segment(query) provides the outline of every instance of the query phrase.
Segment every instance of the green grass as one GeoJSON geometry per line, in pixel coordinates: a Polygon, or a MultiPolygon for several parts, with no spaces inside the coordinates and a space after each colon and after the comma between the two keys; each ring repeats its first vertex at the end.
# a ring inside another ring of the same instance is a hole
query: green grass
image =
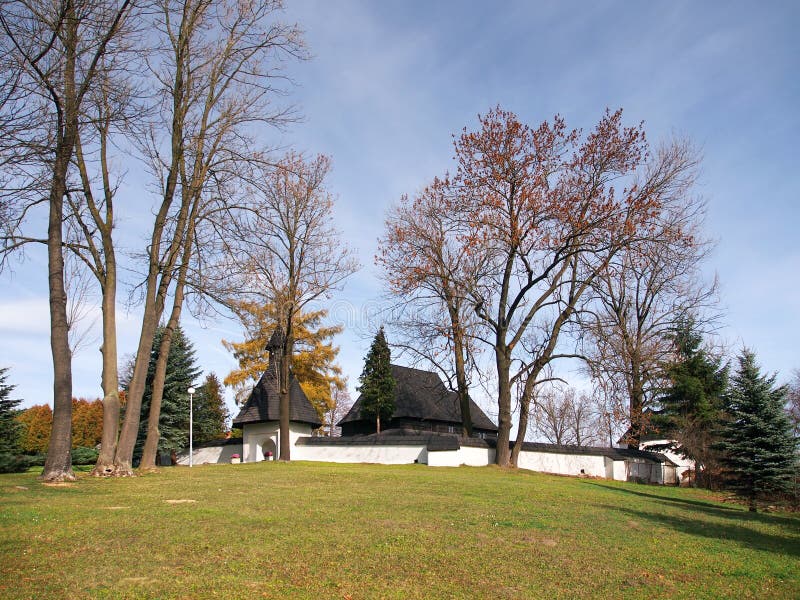
{"type": "Polygon", "coordinates": [[[158,473],[130,479],[99,480],[84,476],[74,485],[44,486],[31,473],[0,476],[0,598],[489,598],[797,598],[800,593],[800,516],[781,513],[749,514],[737,506],[719,503],[708,492],[565,478],[491,468],[263,463],[164,469],[158,473]]]}

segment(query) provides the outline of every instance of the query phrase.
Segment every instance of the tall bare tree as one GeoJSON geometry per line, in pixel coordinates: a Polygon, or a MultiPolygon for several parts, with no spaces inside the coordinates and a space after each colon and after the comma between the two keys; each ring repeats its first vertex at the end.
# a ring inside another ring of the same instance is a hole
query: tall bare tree
{"type": "MultiPolygon", "coordinates": [[[[235,177],[246,161],[263,162],[265,158],[256,139],[256,125],[280,126],[295,118],[292,109],[274,102],[281,91],[279,83],[286,80],[281,70],[285,57],[305,58],[305,51],[298,28],[276,20],[283,4],[278,0],[226,1],[188,0],[181,2],[162,0],[155,25],[161,43],[150,62],[152,73],[158,82],[166,141],[159,136],[160,126],[155,126],[145,149],[153,172],[160,186],[161,196],[147,250],[147,272],[144,284],[144,314],[136,360],[114,465],[117,474],[130,475],[150,349],[155,331],[172,290],[173,303],[167,328],[172,332],[179,321],[191,261],[196,258],[198,222],[229,211],[207,207],[232,200],[216,194],[219,182],[235,177]]],[[[151,403],[150,428],[157,441],[158,402],[151,403]]],[[[171,336],[166,334],[160,353],[166,361],[171,336]]],[[[151,438],[148,448],[155,447],[151,438]]]]}
{"type": "Polygon", "coordinates": [[[278,371],[280,390],[279,414],[280,438],[279,459],[290,460],[289,414],[289,389],[294,348],[296,320],[304,312],[308,311],[314,302],[329,296],[359,266],[352,253],[340,239],[340,235],[333,225],[333,198],[324,184],[332,163],[327,157],[319,156],[309,160],[291,152],[275,167],[264,167],[252,184],[252,198],[248,217],[236,223],[237,244],[231,247],[231,259],[244,274],[244,280],[239,288],[261,296],[262,301],[274,304],[281,333],[278,371]]]}
{"type": "Polygon", "coordinates": [[[466,131],[454,141],[458,170],[454,179],[458,187],[457,203],[470,230],[468,251],[482,254],[483,272],[479,274],[471,293],[476,314],[488,332],[486,341],[494,351],[498,388],[499,429],[496,461],[503,466],[515,460],[526,432],[520,427],[513,456],[510,449],[512,364],[525,335],[532,326],[543,332],[533,355],[525,358],[527,384],[520,403],[520,421],[527,417],[536,380],[554,359],[574,352],[558,352],[559,335],[573,317],[584,294],[620,250],[648,234],[653,216],[660,211],[662,194],[673,182],[660,170],[646,171],[648,148],[642,126],[623,127],[621,111],[607,113],[587,136],[568,130],[560,116],[533,129],[521,123],[514,114],[497,108],[480,119],[480,128],[473,132],[466,131]]]}
{"type": "Polygon", "coordinates": [[[474,319],[468,300],[468,286],[476,269],[471,253],[466,252],[460,236],[464,228],[450,215],[450,181],[437,179],[411,200],[406,196],[390,211],[386,221],[384,237],[380,240],[377,261],[383,268],[390,294],[398,300],[397,312],[389,323],[401,334],[399,346],[434,367],[444,375],[458,395],[464,436],[472,436],[472,422],[470,412],[469,369],[475,349],[474,338],[474,319]]]}
{"type": "MultiPolygon", "coordinates": [[[[130,0],[104,2],[73,0],[53,2],[31,0],[16,2],[4,2],[0,7],[0,23],[20,66],[16,91],[36,105],[45,115],[36,117],[22,144],[29,159],[28,166],[35,179],[44,184],[40,189],[46,193],[48,209],[47,242],[52,352],[54,376],[54,411],[52,432],[42,478],[48,481],[74,479],[70,460],[72,391],[71,362],[68,334],[67,302],[64,278],[64,199],[67,193],[68,173],[79,133],[82,106],[95,83],[100,63],[114,41],[133,6],[130,0]]],[[[19,221],[25,217],[31,205],[41,201],[35,195],[33,199],[22,196],[16,200],[25,206],[17,213],[19,221]]],[[[36,193],[38,185],[29,187],[36,193]]]]}
{"type": "Polygon", "coordinates": [[[704,325],[712,326],[716,316],[708,312],[716,298],[716,282],[704,283],[702,273],[703,260],[712,248],[701,231],[706,205],[690,194],[699,158],[687,142],[675,142],[659,148],[649,167],[648,177],[661,177],[671,182],[662,195],[662,209],[646,236],[618,252],[594,281],[580,319],[589,371],[595,380],[605,379],[603,387],[627,398],[630,427],[627,443],[636,448],[647,425],[646,410],[665,381],[665,367],[673,350],[671,334],[677,323],[688,315],[706,314],[704,325]]]}
{"type": "Polygon", "coordinates": [[[560,389],[554,385],[537,395],[533,410],[535,431],[550,442],[559,445],[569,445],[586,446],[596,441],[596,433],[598,426],[590,398],[584,393],[579,393],[573,388],[560,389]]]}
{"type": "Polygon", "coordinates": [[[103,392],[103,433],[98,460],[92,474],[99,476],[112,472],[120,418],[120,407],[116,315],[118,276],[117,245],[114,235],[116,225],[115,212],[115,197],[124,173],[115,173],[115,148],[130,148],[129,141],[139,133],[138,125],[146,116],[146,109],[140,97],[140,84],[134,75],[140,68],[138,48],[133,44],[135,25],[128,21],[125,33],[130,44],[119,44],[113,55],[107,55],[101,63],[97,83],[88,100],[84,113],[86,125],[78,136],[73,160],[77,174],[76,189],[67,195],[70,248],[95,279],[99,287],[102,319],[102,369],[101,384],[103,392]]]}

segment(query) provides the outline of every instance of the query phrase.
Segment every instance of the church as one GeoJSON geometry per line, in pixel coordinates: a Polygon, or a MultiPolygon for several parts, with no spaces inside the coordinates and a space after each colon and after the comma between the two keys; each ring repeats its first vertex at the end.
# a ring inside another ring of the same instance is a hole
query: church
{"type": "MultiPolygon", "coordinates": [[[[360,396],[338,424],[342,431],[341,437],[316,435],[323,423],[295,377],[290,378],[290,434],[291,460],[352,463],[406,464],[412,463],[433,466],[486,466],[494,463],[498,427],[472,400],[469,408],[474,431],[471,437],[463,437],[461,413],[458,395],[447,387],[436,373],[398,365],[390,365],[395,381],[395,406],[391,418],[384,420],[381,434],[376,433],[376,421],[362,414],[360,396]]],[[[659,484],[677,484],[676,464],[662,453],[623,448],[571,447],[525,442],[519,456],[519,467],[541,472],[622,480],[633,480],[659,484]]],[[[279,394],[279,351],[283,344],[283,332],[277,329],[268,342],[269,365],[234,419],[233,426],[242,430],[242,438],[194,449],[193,463],[255,462],[280,459],[279,394]]],[[[178,463],[185,464],[189,460],[185,455],[178,463]]]]}

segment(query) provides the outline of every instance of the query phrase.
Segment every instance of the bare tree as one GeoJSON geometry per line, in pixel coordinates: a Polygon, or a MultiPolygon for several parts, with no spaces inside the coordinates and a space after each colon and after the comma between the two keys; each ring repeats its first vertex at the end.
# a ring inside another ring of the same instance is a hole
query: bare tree
{"type": "Polygon", "coordinates": [[[470,292],[475,312],[487,334],[484,340],[494,351],[498,383],[499,429],[496,460],[500,466],[515,462],[526,431],[520,427],[513,454],[510,447],[512,367],[523,338],[532,326],[544,332],[534,354],[524,359],[526,384],[520,403],[520,421],[528,416],[533,391],[542,372],[553,360],[576,353],[558,351],[559,335],[572,319],[584,294],[619,251],[645,235],[655,214],[660,211],[663,193],[674,183],[662,170],[645,170],[648,148],[642,127],[623,127],[621,111],[607,112],[590,134],[582,138],[579,131],[567,131],[564,121],[558,117],[533,129],[523,124],[512,113],[497,109],[480,118],[480,130],[461,134],[454,143],[459,170],[454,178],[456,192],[452,210],[458,210],[467,228],[467,251],[480,256],[481,269],[470,292]]]}
{"type": "Polygon", "coordinates": [[[384,237],[380,240],[377,260],[384,270],[383,275],[391,294],[398,302],[397,311],[390,323],[400,336],[400,342],[392,343],[439,370],[458,394],[462,421],[462,436],[472,436],[472,422],[470,412],[469,369],[474,351],[474,318],[468,302],[467,282],[471,281],[476,266],[459,237],[464,229],[450,216],[449,181],[436,179],[412,200],[404,196],[398,205],[392,208],[387,218],[384,237]]]}
{"type": "MultiPolygon", "coordinates": [[[[67,193],[68,172],[79,133],[82,106],[95,83],[100,63],[119,32],[124,19],[131,13],[133,1],[106,2],[71,0],[48,2],[31,0],[4,4],[0,8],[0,24],[21,69],[16,77],[18,97],[31,100],[42,112],[29,125],[25,139],[18,139],[25,151],[33,183],[28,190],[46,189],[48,212],[47,239],[52,354],[54,374],[54,406],[52,431],[42,478],[48,481],[74,479],[70,459],[72,386],[66,290],[64,280],[64,199],[67,193]]],[[[32,206],[41,202],[41,197],[26,198],[23,193],[16,199],[22,206],[14,220],[21,223],[32,206]]],[[[8,250],[31,239],[18,239],[5,245],[8,250]]]]}
{"type": "MultiPolygon", "coordinates": [[[[586,304],[579,316],[589,371],[595,380],[606,379],[607,388],[626,393],[630,426],[629,445],[638,447],[639,438],[646,428],[646,410],[665,383],[665,368],[673,348],[670,333],[680,319],[713,306],[716,296],[716,282],[704,284],[701,273],[702,263],[712,247],[700,232],[706,205],[689,195],[698,161],[696,154],[686,142],[676,142],[660,148],[650,168],[653,175],[671,179],[671,186],[663,196],[661,213],[647,236],[617,253],[594,281],[586,304]]],[[[712,325],[715,317],[709,313],[704,324],[712,325]]]]}
{"type": "Polygon", "coordinates": [[[275,304],[280,331],[280,354],[277,367],[280,390],[280,460],[290,460],[289,415],[289,394],[296,319],[316,301],[329,296],[359,266],[350,250],[340,240],[338,231],[333,227],[333,198],[324,185],[330,168],[330,160],[322,155],[308,161],[298,154],[290,153],[274,168],[264,167],[252,184],[253,195],[247,218],[238,222],[229,239],[238,236],[235,248],[231,240],[231,260],[237,267],[228,267],[227,273],[243,271],[244,279],[239,288],[261,296],[261,300],[275,304]]]}
{"type": "MultiPolygon", "coordinates": [[[[198,221],[233,209],[208,209],[208,201],[215,205],[231,201],[227,196],[214,196],[218,183],[237,176],[238,169],[246,170],[244,163],[265,161],[264,153],[257,151],[255,124],[279,126],[294,119],[291,108],[278,106],[273,100],[281,91],[277,84],[286,78],[280,70],[285,57],[304,58],[305,52],[298,28],[275,20],[283,4],[276,0],[255,0],[250,2],[191,0],[177,3],[162,1],[155,25],[162,45],[152,55],[151,70],[158,83],[167,141],[157,135],[162,128],[154,127],[145,149],[162,194],[147,251],[147,272],[144,284],[144,313],[136,360],[114,465],[116,473],[126,475],[132,473],[132,456],[139,426],[139,416],[150,350],[157,324],[165,308],[172,285],[176,285],[167,331],[174,331],[180,317],[190,265],[199,249],[196,240],[198,221]]],[[[152,402],[148,433],[152,436],[148,448],[154,448],[153,437],[157,443],[159,402],[152,402]]],[[[166,334],[158,355],[166,360],[172,334],[166,334]]]]}
{"type": "Polygon", "coordinates": [[[542,436],[550,443],[561,446],[574,443],[572,436],[571,417],[569,404],[565,396],[560,395],[556,389],[551,388],[538,395],[534,407],[534,427],[536,432],[542,436]]]}
{"type": "Polygon", "coordinates": [[[67,291],[67,315],[69,327],[69,333],[70,349],[73,356],[89,345],[96,341],[94,330],[97,320],[91,316],[95,305],[93,301],[92,276],[71,254],[66,254],[65,259],[65,287],[67,291]]]}
{"type": "Polygon", "coordinates": [[[570,415],[570,419],[571,437],[574,444],[578,446],[587,446],[592,445],[598,441],[597,433],[598,427],[596,416],[591,398],[586,392],[577,392],[572,388],[568,388],[565,392],[565,399],[567,402],[570,415]]]}
{"type": "MultiPolygon", "coordinates": [[[[146,115],[134,74],[141,65],[136,60],[140,53],[134,45],[118,44],[113,55],[107,55],[101,63],[97,84],[90,95],[84,114],[86,126],[78,135],[73,160],[78,181],[76,188],[66,198],[69,207],[70,249],[94,277],[100,289],[102,324],[102,353],[103,432],[98,459],[92,475],[101,476],[113,472],[120,416],[120,409],[116,314],[118,278],[117,250],[114,235],[115,225],[115,199],[123,174],[114,175],[114,147],[125,147],[129,139],[135,139],[139,123],[146,115]]],[[[125,31],[126,41],[134,38],[135,28],[129,21],[125,31]]]]}
{"type": "Polygon", "coordinates": [[[787,409],[792,423],[795,437],[800,437],[800,369],[795,369],[793,372],[793,377],[788,386],[788,405],[787,409]]]}
{"type": "Polygon", "coordinates": [[[332,385],[331,390],[332,406],[328,413],[328,421],[329,431],[328,435],[331,437],[337,437],[341,436],[341,428],[336,425],[339,421],[345,417],[353,405],[353,401],[346,387],[341,387],[332,385]]]}
{"type": "Polygon", "coordinates": [[[585,446],[590,445],[597,440],[598,422],[590,397],[584,392],[578,393],[571,387],[563,388],[553,385],[536,395],[533,411],[534,419],[534,431],[553,444],[585,446]]]}

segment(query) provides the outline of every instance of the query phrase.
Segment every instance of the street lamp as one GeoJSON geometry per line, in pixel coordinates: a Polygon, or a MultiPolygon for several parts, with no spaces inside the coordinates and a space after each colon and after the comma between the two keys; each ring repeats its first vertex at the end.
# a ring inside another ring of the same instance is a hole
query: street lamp
{"type": "Polygon", "coordinates": [[[189,432],[189,463],[190,469],[193,465],[193,396],[195,392],[195,388],[190,386],[187,391],[188,391],[190,403],[190,409],[189,432]]]}

